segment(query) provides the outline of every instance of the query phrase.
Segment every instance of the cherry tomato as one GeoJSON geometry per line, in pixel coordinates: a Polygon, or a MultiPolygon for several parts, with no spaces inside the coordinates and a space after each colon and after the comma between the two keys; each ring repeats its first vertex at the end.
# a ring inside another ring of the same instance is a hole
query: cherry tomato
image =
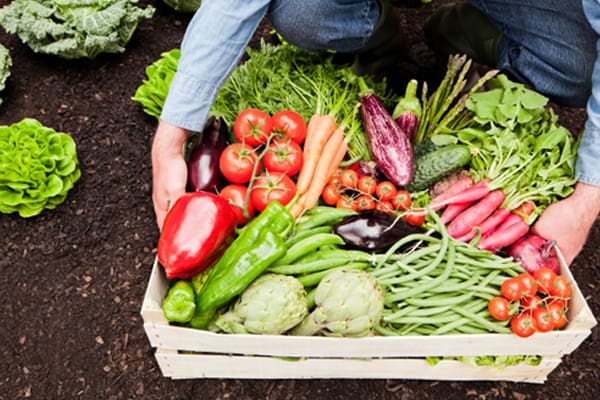
{"type": "Polygon", "coordinates": [[[327,184],[329,185],[326,185],[322,192],[321,196],[326,205],[333,205],[337,205],[336,204],[340,198],[341,195],[339,190],[338,187],[332,184],[327,184]]]}
{"type": "Polygon", "coordinates": [[[546,332],[550,331],[554,329],[555,325],[553,321],[551,313],[547,307],[541,307],[533,309],[532,313],[532,317],[534,325],[537,331],[542,332],[546,332]]]}
{"type": "Polygon", "coordinates": [[[341,190],[343,188],[343,184],[341,176],[334,173],[335,174],[331,176],[328,182],[328,184],[330,184],[341,190]]]}
{"type": "Polygon", "coordinates": [[[303,151],[299,144],[289,139],[276,139],[271,142],[263,157],[263,163],[268,172],[281,172],[291,177],[297,174],[300,170],[303,164],[303,151]]]}
{"type": "Polygon", "coordinates": [[[566,315],[566,310],[564,306],[557,302],[552,302],[547,306],[551,316],[551,318],[555,326],[555,328],[560,329],[566,325],[568,321],[566,315]]]}
{"type": "Polygon", "coordinates": [[[281,133],[286,137],[298,144],[302,144],[306,138],[307,128],[306,122],[302,116],[296,112],[291,110],[283,110],[277,112],[271,117],[274,131],[281,133]]]}
{"type": "Polygon", "coordinates": [[[343,185],[348,188],[355,189],[357,186],[359,178],[357,172],[351,169],[346,169],[342,171],[341,177],[343,185]]]}
{"type": "Polygon", "coordinates": [[[548,292],[552,285],[555,277],[557,276],[555,272],[548,268],[541,268],[533,272],[533,277],[537,282],[539,287],[538,290],[544,293],[548,293],[548,292]]]}
{"type": "Polygon", "coordinates": [[[337,201],[336,206],[338,208],[348,209],[353,210],[357,210],[357,207],[354,201],[351,197],[345,195],[341,195],[339,200],[337,201]]]}
{"type": "Polygon", "coordinates": [[[394,210],[394,208],[390,201],[377,201],[376,204],[375,208],[378,210],[388,213],[392,213],[394,210]]]}
{"type": "Polygon", "coordinates": [[[410,193],[404,190],[397,190],[395,194],[393,196],[391,200],[392,203],[394,207],[398,210],[405,210],[409,208],[411,204],[412,200],[411,199],[410,193]]]}
{"type": "Polygon", "coordinates": [[[361,195],[356,198],[355,203],[358,210],[370,210],[375,208],[375,203],[372,197],[368,195],[361,195]]]}
{"type": "Polygon", "coordinates": [[[548,291],[551,296],[563,299],[567,299],[571,297],[572,289],[569,280],[564,276],[559,275],[554,278],[551,285],[548,290],[548,291]]]}
{"type": "Polygon", "coordinates": [[[294,197],[296,193],[296,186],[294,182],[290,177],[282,173],[276,172],[274,173],[268,173],[260,175],[254,182],[251,193],[251,200],[255,208],[261,213],[271,201],[277,201],[286,206],[294,197]]]}
{"type": "Polygon", "coordinates": [[[405,221],[411,224],[416,226],[420,226],[424,223],[425,219],[426,218],[424,214],[414,213],[405,213],[403,217],[405,221]]]}
{"type": "Polygon", "coordinates": [[[527,273],[522,273],[517,276],[516,279],[520,281],[523,287],[526,292],[526,294],[533,296],[534,294],[535,296],[538,291],[538,287],[537,283],[535,279],[531,274],[527,273]]]}
{"type": "Polygon", "coordinates": [[[375,193],[377,185],[377,183],[376,179],[370,176],[366,175],[361,177],[360,177],[358,181],[357,186],[358,189],[361,193],[371,195],[375,193]]]}
{"type": "Polygon", "coordinates": [[[383,201],[387,201],[393,199],[393,198],[397,191],[396,186],[392,182],[388,181],[382,181],[378,183],[376,190],[376,195],[379,199],[383,201]]]}
{"type": "Polygon", "coordinates": [[[221,189],[219,195],[229,201],[235,214],[238,225],[242,225],[249,221],[255,215],[255,208],[250,200],[246,208],[246,213],[244,213],[244,204],[246,199],[246,195],[248,190],[247,186],[239,184],[230,184],[221,189]]]}
{"type": "Polygon", "coordinates": [[[490,314],[494,319],[503,321],[507,320],[510,316],[510,308],[509,303],[507,299],[503,297],[498,296],[492,298],[488,303],[488,310],[490,314]]]}
{"type": "Polygon", "coordinates": [[[254,169],[254,165],[258,162],[257,170],[258,172],[262,168],[262,164],[260,160],[258,160],[254,148],[246,144],[240,143],[232,143],[225,148],[221,154],[219,161],[219,167],[223,175],[229,182],[241,184],[249,182],[251,180],[254,169]]]}
{"type": "Polygon", "coordinates": [[[518,314],[511,319],[510,324],[512,331],[517,335],[521,337],[528,337],[532,335],[536,332],[536,329],[530,312],[523,312],[518,314]]]}
{"type": "Polygon", "coordinates": [[[267,112],[253,108],[247,108],[238,114],[233,127],[234,135],[238,141],[255,147],[266,143],[268,137],[271,135],[273,127],[273,123],[271,118],[267,112]]]}
{"type": "Polygon", "coordinates": [[[532,295],[527,293],[521,298],[520,303],[520,305],[523,310],[529,310],[531,311],[533,309],[538,308],[544,305],[544,302],[541,297],[536,294],[532,295]]]}
{"type": "Polygon", "coordinates": [[[503,297],[510,301],[516,301],[520,300],[524,293],[525,289],[519,280],[515,278],[508,278],[502,282],[500,290],[503,297]]]}

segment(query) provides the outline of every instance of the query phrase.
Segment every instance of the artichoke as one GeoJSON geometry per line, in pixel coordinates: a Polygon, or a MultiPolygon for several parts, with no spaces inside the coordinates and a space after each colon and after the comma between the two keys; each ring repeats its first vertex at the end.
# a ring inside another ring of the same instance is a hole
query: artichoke
{"type": "Polygon", "coordinates": [[[331,272],[318,285],[315,294],[316,309],[296,327],[289,334],[308,336],[319,334],[330,336],[339,336],[358,337],[368,335],[380,319],[384,308],[383,292],[378,281],[370,274],[363,270],[346,270],[342,269],[331,272]]]}
{"type": "Polygon", "coordinates": [[[302,284],[295,278],[291,276],[269,273],[258,277],[242,294],[230,310],[221,315],[215,320],[214,325],[220,330],[226,333],[283,334],[302,321],[308,314],[307,294],[302,284]]]}

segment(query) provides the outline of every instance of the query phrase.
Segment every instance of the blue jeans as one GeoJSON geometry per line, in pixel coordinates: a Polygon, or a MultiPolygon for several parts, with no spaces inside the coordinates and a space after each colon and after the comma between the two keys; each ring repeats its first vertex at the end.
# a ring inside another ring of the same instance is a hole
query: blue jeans
{"type": "Polygon", "coordinates": [[[468,0],[471,4],[487,15],[490,19],[502,32],[503,36],[499,46],[499,61],[497,67],[515,80],[522,82],[551,98],[559,104],[581,107],[586,104],[591,93],[591,78],[596,58],[596,42],[598,38],[585,16],[581,1],[569,0],[468,0]]]}

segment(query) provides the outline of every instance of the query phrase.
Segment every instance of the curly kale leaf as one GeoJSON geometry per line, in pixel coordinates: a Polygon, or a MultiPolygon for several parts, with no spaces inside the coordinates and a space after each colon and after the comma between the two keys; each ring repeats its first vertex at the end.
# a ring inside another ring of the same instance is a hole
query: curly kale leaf
{"type": "Polygon", "coordinates": [[[31,217],[39,214],[45,209],[53,209],[65,200],[68,192],[74,185],[81,175],[76,150],[76,145],[72,137],[65,133],[57,132],[51,128],[45,127],[35,119],[27,118],[20,122],[7,126],[0,126],[0,212],[7,213],[18,212],[21,217],[31,217]]]}
{"type": "Polygon", "coordinates": [[[125,50],[124,46],[128,43],[140,20],[144,18],[151,18],[155,10],[151,5],[143,9],[135,6],[136,0],[16,0],[0,9],[0,24],[8,33],[15,34],[35,52],[54,55],[67,59],[84,58],[94,59],[99,53],[119,53],[125,50]]]}

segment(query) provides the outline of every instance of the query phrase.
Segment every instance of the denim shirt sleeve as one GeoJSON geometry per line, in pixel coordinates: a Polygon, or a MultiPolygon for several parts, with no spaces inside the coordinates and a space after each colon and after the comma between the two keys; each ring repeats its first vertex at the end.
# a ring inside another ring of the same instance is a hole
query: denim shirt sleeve
{"type": "Polygon", "coordinates": [[[215,98],[221,86],[239,62],[251,38],[268,9],[270,0],[204,0],[187,27],[181,46],[181,57],[161,114],[162,119],[174,125],[194,131],[201,131],[204,125],[215,98]]]}
{"type": "MultiPolygon", "coordinates": [[[[581,143],[578,152],[576,167],[576,175],[578,180],[593,185],[600,186],[600,168],[597,167],[600,162],[600,57],[597,57],[594,67],[592,78],[592,93],[587,105],[587,112],[588,118],[586,122],[581,143]]],[[[596,0],[583,0],[583,8],[590,25],[596,32],[600,34],[600,3],[596,0]]],[[[600,56],[600,40],[597,41],[597,52],[600,56]]]]}

